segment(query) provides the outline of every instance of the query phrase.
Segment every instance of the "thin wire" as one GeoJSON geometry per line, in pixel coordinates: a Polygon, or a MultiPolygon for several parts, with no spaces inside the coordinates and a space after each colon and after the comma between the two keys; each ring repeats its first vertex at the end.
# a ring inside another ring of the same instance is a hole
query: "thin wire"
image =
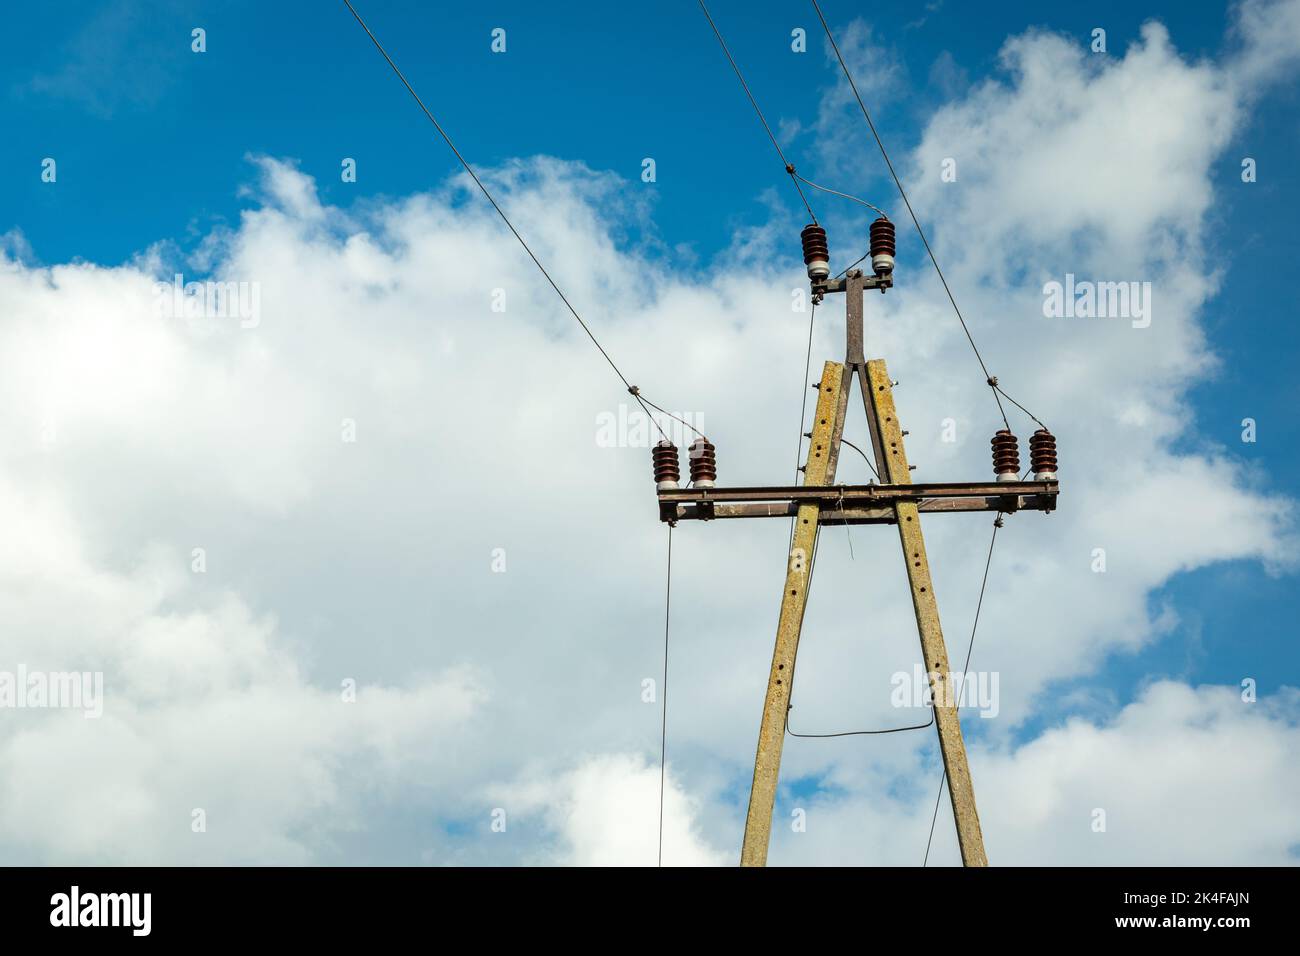
{"type": "Polygon", "coordinates": [[[841,437],[841,443],[849,447],[858,452],[862,457],[876,478],[880,481],[880,476],[870,459],[861,448],[841,437]]]}
{"type": "Polygon", "coordinates": [[[855,561],[855,555],[852,540],[851,531],[851,527],[844,513],[843,498],[843,485],[841,487],[838,504],[838,506],[846,533],[851,561],[855,561]]]}
{"type": "Polygon", "coordinates": [[[663,440],[671,442],[667,434],[654,417],[653,413],[650,412],[648,408],[646,408],[647,400],[643,399],[639,394],[634,392],[634,395],[640,403],[647,416],[651,422],[656,428],[663,440]]]}
{"type": "Polygon", "coordinates": [[[813,188],[856,202],[874,210],[887,220],[889,219],[888,215],[877,206],[858,197],[823,186],[809,180],[796,172],[790,171],[792,176],[813,188]]]}
{"type": "Polygon", "coordinates": [[[987,383],[993,388],[994,398],[1005,424],[1010,427],[993,379],[970,331],[909,200],[899,177],[894,168],[883,143],[862,99],[817,0],[811,0],[841,67],[901,196],[918,233],[983,372],[987,383]]]}
{"type": "Polygon", "coordinates": [[[653,408],[670,418],[682,424],[702,438],[707,437],[700,430],[683,419],[674,414],[669,412],[647,399],[642,399],[643,402],[653,408]]]}
{"type": "MultiPolygon", "coordinates": [[[[553,289],[630,393],[644,406],[644,402],[636,387],[632,385],[602,345],[510,220],[444,129],[423,102],[415,90],[349,0],[342,0],[348,9],[445,142],[553,289]]],[[[647,414],[666,440],[666,434],[646,409],[647,414]]]]}
{"type": "MultiPolygon", "coordinates": [[[[794,478],[794,483],[798,482],[800,471],[800,461],[802,457],[802,447],[806,417],[807,393],[811,386],[810,379],[810,369],[811,351],[817,303],[813,301],[811,305],[811,311],[805,365],[804,386],[801,395],[801,417],[798,435],[798,442],[794,478]]],[[[792,547],[797,524],[797,514],[792,516],[788,547],[792,547]]]]}
{"type": "Polygon", "coordinates": [[[942,775],[932,815],[932,819],[923,862],[923,869],[927,865],[933,837],[938,810],[946,781],[946,767],[942,775]]]}
{"type": "MultiPolygon", "coordinates": [[[[793,704],[789,703],[784,718],[784,732],[793,737],[822,739],[858,735],[878,735],[923,729],[934,724],[934,714],[932,708],[929,722],[919,725],[871,730],[813,734],[795,733],[789,726],[789,713],[793,708],[793,704]]],[[[820,539],[814,545],[805,586],[805,608],[812,580],[820,539]]],[[[789,700],[793,700],[794,683],[797,666],[798,646],[796,646],[792,657],[790,675],[790,695],[789,700]]]]}
{"type": "Polygon", "coordinates": [[[1036,416],[1026,408],[1010,396],[996,383],[995,378],[993,388],[1010,402],[1022,411],[1036,423],[1045,429],[1048,427],[1036,416]]]}
{"type": "Polygon", "coordinates": [[[661,774],[659,804],[658,866],[662,868],[664,803],[666,766],[666,738],[669,632],[669,618],[671,602],[672,562],[672,537],[673,525],[668,525],[668,549],[666,582],[663,677],[661,689],[662,712],[661,735],[661,774]]]}
{"type": "Polygon", "coordinates": [[[801,738],[822,739],[861,735],[880,735],[924,729],[934,725],[934,715],[932,709],[930,720],[923,724],[883,729],[830,733],[811,734],[807,733],[797,733],[789,728],[787,710],[786,727],[786,733],[793,737],[801,738]]]}
{"type": "Polygon", "coordinates": [[[865,253],[852,263],[841,270],[839,274],[834,278],[838,279],[845,275],[850,270],[866,259],[870,256],[870,249],[865,253]]]}
{"type": "MultiPolygon", "coordinates": [[[[1003,526],[1003,518],[1000,512],[995,519],[978,600],[962,673],[964,683],[969,672],[969,665],[983,601],[998,531],[1003,526]]],[[[933,812],[923,865],[926,866],[933,838],[938,809],[946,781],[946,767],[945,765],[941,778],[933,812]]],[[[960,699],[954,705],[960,706],[960,699]]]]}
{"type": "Polygon", "coordinates": [[[699,4],[754,109],[786,170],[814,224],[818,221],[804,193],[797,180],[793,165],[788,162],[766,119],[709,11],[703,0],[699,0],[699,4]]]}
{"type": "Polygon", "coordinates": [[[802,443],[805,436],[804,431],[806,420],[807,391],[811,388],[810,375],[810,364],[816,309],[816,302],[812,302],[808,335],[803,388],[801,392],[801,417],[799,431],[799,439],[796,456],[795,481],[798,480],[800,464],[802,457],[802,443]]]}

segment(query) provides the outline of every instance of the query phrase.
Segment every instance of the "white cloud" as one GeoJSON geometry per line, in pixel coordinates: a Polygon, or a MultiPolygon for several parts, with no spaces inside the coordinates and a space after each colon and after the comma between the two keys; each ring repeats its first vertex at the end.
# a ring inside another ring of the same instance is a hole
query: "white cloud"
{"type": "Polygon", "coordinates": [[[1231,63],[1231,71],[1242,93],[1252,98],[1293,70],[1300,55],[1300,4],[1294,0],[1256,0],[1237,4],[1233,33],[1241,45],[1231,63]]]}
{"type": "MultiPolygon", "coordinates": [[[[993,865],[1294,865],[1300,832],[1291,795],[1300,781],[1292,756],[1300,744],[1300,696],[1293,690],[1246,704],[1236,689],[1158,682],[1108,722],[1073,719],[1021,746],[990,751],[978,746],[970,754],[986,847],[993,865]]],[[[808,800],[806,834],[779,832],[773,863],[920,864],[923,860],[938,775],[937,766],[914,767],[924,785],[911,788],[904,800],[877,781],[861,781],[852,796],[808,800]]],[[[929,865],[956,865],[959,859],[945,791],[929,865]]]]}
{"type": "MultiPolygon", "coordinates": [[[[555,777],[499,788],[495,794],[525,819],[539,815],[557,843],[541,859],[556,864],[586,866],[656,865],[659,858],[659,820],[660,768],[640,754],[609,754],[588,758],[572,770],[555,777]]],[[[687,795],[670,771],[664,786],[663,823],[663,861],[666,866],[716,866],[729,862],[729,855],[709,845],[697,831],[698,802],[687,795]]]]}
{"type": "Polygon", "coordinates": [[[243,601],[229,592],[207,593],[189,578],[189,557],[154,547],[132,557],[140,564],[129,574],[94,565],[68,514],[38,497],[24,498],[7,485],[0,487],[0,513],[9,529],[0,548],[0,604],[6,619],[4,670],[103,672],[103,715],[92,719],[75,710],[6,710],[0,752],[10,770],[0,791],[0,838],[16,852],[65,863],[310,861],[332,834],[358,825],[362,799],[399,781],[406,787],[430,772],[448,772],[429,751],[427,740],[453,732],[479,709],[484,695],[471,673],[456,668],[397,690],[361,679],[355,703],[344,703],[341,682],[318,687],[303,679],[298,664],[277,638],[273,619],[255,617],[243,601]],[[192,811],[207,813],[207,832],[191,832],[192,811]]]}

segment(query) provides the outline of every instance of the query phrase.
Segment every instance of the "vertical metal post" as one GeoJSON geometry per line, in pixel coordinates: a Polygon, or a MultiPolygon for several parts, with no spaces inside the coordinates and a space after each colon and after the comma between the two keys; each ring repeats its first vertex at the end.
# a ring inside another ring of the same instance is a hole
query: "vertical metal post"
{"type": "MultiPolygon", "coordinates": [[[[898,527],[906,564],[921,644],[930,684],[940,747],[945,768],[963,864],[967,866],[988,866],[964,744],[945,646],[916,503],[908,502],[894,504],[898,527]]],[[[882,480],[897,485],[912,483],[892,392],[892,385],[883,359],[867,362],[866,383],[887,471],[882,473],[882,480]]]]}
{"type": "Polygon", "coordinates": [[[827,478],[828,484],[834,480],[853,376],[859,376],[869,433],[880,481],[886,482],[884,457],[880,444],[874,409],[869,397],[869,389],[866,379],[866,362],[864,354],[864,282],[862,270],[854,269],[846,273],[845,289],[846,315],[846,359],[842,380],[837,421],[837,430],[834,435],[830,467],[827,478]]]}
{"type": "MultiPolygon", "coordinates": [[[[765,866],[767,857],[770,831],[790,697],[790,679],[806,607],[812,557],[817,540],[820,505],[814,502],[798,506],[771,668],[762,717],[741,857],[741,866],[765,866]]],[[[847,366],[827,361],[821,381],[804,478],[805,485],[824,485],[841,428],[842,387],[847,366]]]]}

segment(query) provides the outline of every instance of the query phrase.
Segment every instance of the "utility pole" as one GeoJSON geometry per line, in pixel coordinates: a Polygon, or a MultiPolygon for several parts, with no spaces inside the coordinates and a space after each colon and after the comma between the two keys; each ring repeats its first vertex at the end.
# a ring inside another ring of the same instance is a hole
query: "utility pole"
{"type": "Polygon", "coordinates": [[[714,448],[701,438],[691,449],[692,488],[676,487],[676,449],[664,442],[655,452],[660,518],[665,521],[794,516],[795,520],[774,650],[761,721],[740,865],[765,866],[791,690],[791,678],[811,581],[812,559],[822,524],[894,524],[898,528],[931,695],[940,749],[946,772],[963,865],[986,866],[987,861],[943,635],[920,523],[920,514],[984,511],[1054,510],[1058,494],[1054,440],[1045,430],[1034,436],[1034,481],[1019,481],[1015,436],[1000,431],[993,441],[997,482],[912,485],[901,427],[884,359],[865,360],[863,340],[863,291],[892,288],[893,224],[883,217],[871,226],[874,276],[850,269],[841,280],[827,278],[825,231],[815,225],[804,230],[804,245],[814,302],[831,293],[844,293],[846,304],[846,361],[824,363],[802,486],[715,488],[714,448]],[[855,377],[861,390],[879,482],[857,487],[834,483],[850,392],[855,377]],[[672,469],[664,467],[671,449],[672,469]]]}

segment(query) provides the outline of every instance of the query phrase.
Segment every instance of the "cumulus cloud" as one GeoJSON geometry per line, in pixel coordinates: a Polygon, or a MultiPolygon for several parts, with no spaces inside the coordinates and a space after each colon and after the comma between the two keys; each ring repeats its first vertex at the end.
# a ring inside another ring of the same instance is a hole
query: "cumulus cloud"
{"type": "MultiPolygon", "coordinates": [[[[1108,721],[1071,720],[1024,745],[992,750],[976,746],[970,754],[989,859],[1001,865],[1294,865],[1300,830],[1290,795],[1300,782],[1291,756],[1300,744],[1300,694],[1291,689],[1266,702],[1246,703],[1234,688],[1198,687],[1161,680],[1108,721]]],[[[863,780],[867,794],[817,796],[806,802],[806,833],[776,831],[784,863],[896,863],[920,865],[924,855],[935,793],[931,785],[901,794],[863,780]]],[[[960,861],[945,794],[929,865],[957,865],[960,861]]]]}
{"type": "Polygon", "coordinates": [[[83,710],[6,710],[0,752],[10,770],[0,791],[0,837],[16,857],[71,863],[312,861],[333,835],[359,825],[367,797],[397,783],[410,787],[439,766],[428,741],[452,732],[477,710],[484,696],[472,674],[457,668],[395,688],[363,681],[351,701],[342,679],[321,687],[305,679],[296,658],[283,647],[272,616],[255,614],[238,595],[224,590],[205,593],[188,570],[190,555],[172,553],[161,543],[131,555],[131,572],[108,570],[60,505],[5,484],[0,489],[0,513],[11,530],[0,547],[0,605],[9,623],[4,643],[4,671],[101,673],[102,691],[97,706],[83,710]]]}
{"type": "MultiPolygon", "coordinates": [[[[660,667],[664,530],[655,520],[645,438],[598,442],[602,422],[630,403],[621,385],[462,176],[425,195],[330,208],[292,161],[261,157],[240,225],[203,243],[185,278],[259,284],[260,321],[159,314],[160,256],[119,267],[0,260],[0,398],[14,422],[0,458],[2,665],[105,671],[104,718],[28,711],[0,723],[0,748],[13,768],[0,793],[0,842],[35,860],[338,860],[361,832],[383,861],[649,862],[656,830],[658,713],[641,695],[660,667]],[[506,837],[487,830],[496,806],[512,820],[506,837]],[[194,807],[208,809],[208,833],[190,831],[194,807]],[[358,680],[357,704],[339,700],[346,678],[358,680]]],[[[1081,859],[1092,844],[1015,842],[1007,781],[1042,774],[1045,821],[1073,822],[1071,746],[1087,756],[1097,735],[1133,759],[1155,745],[1142,720],[1182,722],[1185,753],[1221,754],[1233,734],[1257,733],[1276,749],[1292,731],[1235,715],[1214,691],[1175,688],[1015,750],[1007,739],[1053,683],[1168,635],[1178,620],[1149,610],[1149,594],[1184,570],[1245,558],[1285,573],[1295,558],[1291,506],[1198,432],[1186,394],[1217,362],[1201,328],[1227,264],[1207,244],[1215,161],[1245,117],[1231,64],[1189,63],[1154,23],[1121,56],[1098,66],[1061,38],[1036,31],[1008,41],[1004,74],[949,105],[926,127],[908,167],[912,194],[1001,380],[1061,435],[1064,496],[1057,514],[1012,517],[999,547],[974,667],[1001,672],[1001,713],[972,759],[995,854],[1081,859]],[[1152,324],[1042,318],[1041,285],[1064,273],[1153,282],[1152,324]],[[1220,735],[1200,736],[1186,708],[1209,707],[1220,735]],[[960,185],[938,183],[937,160],[956,156],[960,185]],[[1094,549],[1107,550],[1108,573],[1091,572],[1094,549]]],[[[808,314],[790,311],[802,271],[777,227],[737,239],[753,269],[701,277],[630,243],[631,227],[654,224],[610,175],[540,157],[486,171],[516,222],[632,380],[664,407],[702,415],[729,484],[787,481],[793,444],[808,314]]],[[[787,541],[783,522],[685,526],[676,533],[668,862],[727,862],[738,843],[787,541]]],[[[916,634],[892,530],[873,528],[825,535],[791,716],[807,731],[897,723],[888,677],[917,661],[916,634]]],[[[985,476],[987,435],[1001,425],[962,335],[914,249],[902,249],[898,289],[868,310],[868,350],[888,356],[919,479],[985,476]],[[944,420],[956,421],[958,442],[943,442],[944,420]]],[[[922,737],[900,735],[859,747],[790,741],[786,780],[827,781],[856,798],[926,768],[922,737]]],[[[973,611],[988,523],[960,516],[926,526],[952,653],[973,611]]],[[[869,860],[912,863],[925,796],[882,807],[869,860]]],[[[1270,816],[1233,811],[1206,847],[1255,846],[1270,816]]],[[[1205,794],[1252,810],[1250,795],[1192,778],[1166,796],[1194,809],[1205,794]]],[[[773,859],[835,855],[810,832],[778,841],[773,859]]],[[[836,308],[820,312],[814,355],[841,357],[836,308]]],[[[1104,793],[1118,827],[1152,804],[1104,793]]],[[[865,468],[845,460],[844,480],[865,479],[865,468]]]]}
{"type": "MultiPolygon", "coordinates": [[[[553,864],[589,866],[656,865],[659,859],[659,822],[660,768],[639,754],[611,754],[589,758],[572,770],[555,777],[530,781],[497,790],[497,796],[522,815],[540,814],[554,842],[540,859],[553,864]]],[[[695,817],[698,812],[697,801],[686,793],[670,773],[664,785],[663,820],[663,864],[669,866],[715,866],[730,862],[728,854],[709,845],[699,834],[695,817]]]]}

